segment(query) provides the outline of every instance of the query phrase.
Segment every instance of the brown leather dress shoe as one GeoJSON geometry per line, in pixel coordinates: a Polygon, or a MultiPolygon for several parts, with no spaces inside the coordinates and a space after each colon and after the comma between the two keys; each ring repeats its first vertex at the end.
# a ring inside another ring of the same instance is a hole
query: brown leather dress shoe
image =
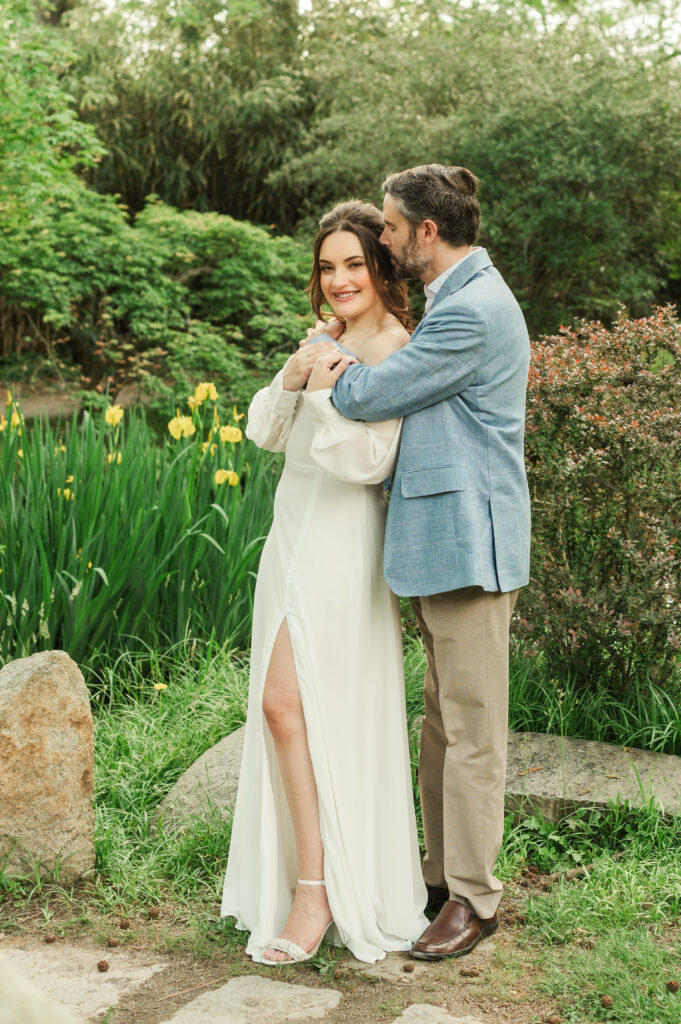
{"type": "Polygon", "coordinates": [[[424,960],[440,960],[446,958],[462,956],[472,951],[480,941],[496,932],[498,925],[497,915],[487,919],[480,919],[466,904],[449,899],[443,906],[438,916],[412,946],[410,952],[412,958],[424,960]]]}
{"type": "Polygon", "coordinates": [[[450,898],[448,889],[445,887],[432,886],[426,883],[427,894],[426,913],[438,914],[444,904],[450,898]]]}

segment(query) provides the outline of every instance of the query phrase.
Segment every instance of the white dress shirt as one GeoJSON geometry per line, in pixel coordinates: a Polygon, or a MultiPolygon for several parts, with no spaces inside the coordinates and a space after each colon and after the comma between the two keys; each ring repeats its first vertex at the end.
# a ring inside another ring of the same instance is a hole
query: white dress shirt
{"type": "Polygon", "coordinates": [[[436,296],[446,280],[455,269],[475,252],[479,250],[479,247],[475,247],[472,251],[448,268],[430,283],[424,285],[424,291],[426,298],[424,316],[428,313],[436,296]]]}

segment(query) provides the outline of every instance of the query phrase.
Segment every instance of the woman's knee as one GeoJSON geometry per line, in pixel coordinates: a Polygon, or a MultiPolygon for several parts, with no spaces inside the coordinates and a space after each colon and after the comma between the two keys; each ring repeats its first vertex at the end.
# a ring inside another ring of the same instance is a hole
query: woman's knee
{"type": "Polygon", "coordinates": [[[271,732],[275,736],[285,737],[296,733],[304,723],[303,715],[299,697],[290,694],[275,686],[266,686],[263,696],[262,706],[264,715],[271,732]]]}

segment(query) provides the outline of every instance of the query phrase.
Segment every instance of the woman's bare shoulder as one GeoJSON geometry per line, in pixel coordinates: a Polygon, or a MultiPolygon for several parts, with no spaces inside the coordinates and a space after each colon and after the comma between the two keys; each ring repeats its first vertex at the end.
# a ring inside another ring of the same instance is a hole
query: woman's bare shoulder
{"type": "Polygon", "coordinates": [[[375,365],[381,362],[388,356],[398,351],[406,345],[410,338],[410,334],[399,322],[388,326],[375,335],[367,346],[363,355],[363,361],[368,365],[375,365]]]}

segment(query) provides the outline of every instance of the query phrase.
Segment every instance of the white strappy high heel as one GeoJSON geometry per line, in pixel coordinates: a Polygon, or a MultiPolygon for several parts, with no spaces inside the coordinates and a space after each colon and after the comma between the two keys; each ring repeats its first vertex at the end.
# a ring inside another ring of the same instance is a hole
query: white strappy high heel
{"type": "MultiPolygon", "coordinates": [[[[263,964],[274,966],[283,966],[293,963],[300,963],[312,959],[318,951],[322,942],[333,923],[333,919],[326,926],[312,950],[308,952],[301,947],[289,940],[280,937],[271,940],[266,948],[271,948],[285,953],[291,958],[287,960],[270,960],[263,958],[263,964]]],[[[325,880],[313,880],[297,879],[297,885],[320,886],[326,886],[325,880]]]]}

